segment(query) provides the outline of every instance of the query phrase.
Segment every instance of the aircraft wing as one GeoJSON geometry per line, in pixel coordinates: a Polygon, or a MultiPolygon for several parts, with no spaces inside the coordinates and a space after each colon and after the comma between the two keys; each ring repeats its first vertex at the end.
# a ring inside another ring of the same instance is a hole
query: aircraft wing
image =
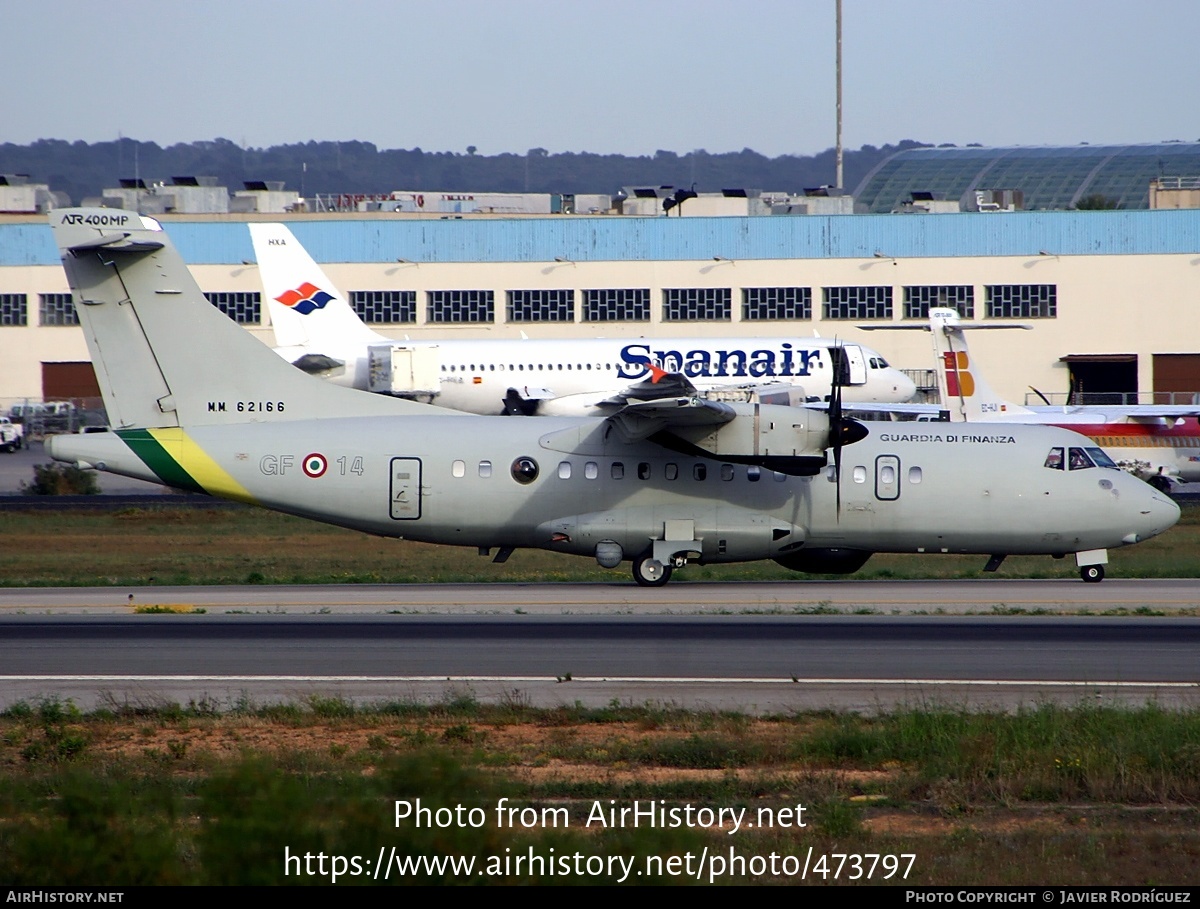
{"type": "Polygon", "coordinates": [[[631,400],[607,418],[628,442],[647,438],[662,430],[704,427],[716,427],[732,421],[737,412],[727,404],[706,400],[697,396],[681,396],[641,400],[631,400]]]}

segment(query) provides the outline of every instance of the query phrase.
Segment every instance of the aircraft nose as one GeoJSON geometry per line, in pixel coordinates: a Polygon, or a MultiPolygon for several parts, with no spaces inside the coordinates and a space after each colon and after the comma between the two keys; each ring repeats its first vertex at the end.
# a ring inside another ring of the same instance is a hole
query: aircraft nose
{"type": "Polygon", "coordinates": [[[1169,496],[1154,489],[1147,484],[1143,484],[1146,491],[1140,498],[1135,530],[1124,538],[1122,542],[1131,543],[1140,542],[1160,534],[1171,527],[1180,519],[1181,513],[1180,507],[1169,496]]]}
{"type": "Polygon", "coordinates": [[[917,387],[915,383],[909,376],[897,369],[892,368],[890,376],[894,390],[900,401],[908,401],[915,397],[917,391],[917,387]]]}

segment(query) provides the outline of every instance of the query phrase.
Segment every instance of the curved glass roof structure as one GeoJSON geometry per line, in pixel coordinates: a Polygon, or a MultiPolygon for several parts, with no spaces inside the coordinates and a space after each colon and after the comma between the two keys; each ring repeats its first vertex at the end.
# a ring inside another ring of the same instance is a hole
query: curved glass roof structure
{"type": "Polygon", "coordinates": [[[1017,147],[999,148],[969,147],[908,149],[894,154],[871,171],[855,190],[856,208],[873,213],[889,213],[910,199],[913,192],[931,191],[938,198],[973,203],[975,190],[1022,190],[1025,210],[1070,209],[1086,196],[1101,195],[1116,202],[1120,209],[1145,209],[1149,207],[1149,183],[1158,176],[1200,176],[1200,143],[1173,142],[1160,144],[1113,146],[1087,145],[1060,147],[1017,147]]]}

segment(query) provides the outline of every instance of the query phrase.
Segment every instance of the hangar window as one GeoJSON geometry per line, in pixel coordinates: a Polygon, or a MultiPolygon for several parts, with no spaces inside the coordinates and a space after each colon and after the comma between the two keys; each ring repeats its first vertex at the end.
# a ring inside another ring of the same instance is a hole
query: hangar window
{"type": "Polygon", "coordinates": [[[27,324],[26,318],[26,294],[0,293],[0,326],[23,326],[27,324]]]}
{"type": "Polygon", "coordinates": [[[974,319],[974,287],[970,285],[945,285],[943,286],[905,286],[903,303],[905,319],[928,319],[930,307],[955,309],[963,319],[974,319]]]}
{"type": "Polygon", "coordinates": [[[494,293],[490,290],[447,290],[445,291],[428,291],[427,296],[427,322],[440,324],[487,323],[494,322],[494,293]]]}
{"type": "Polygon", "coordinates": [[[742,316],[743,321],[776,320],[809,320],[812,316],[811,302],[812,298],[811,287],[758,287],[760,288],[742,288],[743,303],[742,316]]]}
{"type": "Polygon", "coordinates": [[[507,319],[511,322],[573,322],[575,318],[574,291],[567,289],[547,289],[545,290],[513,290],[507,292],[507,319]]]}
{"type": "Polygon", "coordinates": [[[205,296],[209,302],[238,324],[261,324],[261,294],[257,292],[206,292],[205,296]]]}
{"type": "Polygon", "coordinates": [[[731,317],[731,290],[727,288],[676,288],[663,290],[663,321],[729,321],[731,317]]]}
{"type": "Polygon", "coordinates": [[[52,293],[50,294],[39,294],[39,323],[44,326],[74,326],[79,324],[71,293],[52,293]]]}
{"type": "Polygon", "coordinates": [[[349,302],[354,311],[364,322],[377,324],[416,323],[416,292],[411,290],[384,290],[382,291],[351,291],[349,302]]]}
{"type": "Polygon", "coordinates": [[[875,320],[891,319],[892,315],[892,286],[848,286],[823,288],[824,298],[824,308],[823,319],[852,319],[875,320]]]}
{"type": "Polygon", "coordinates": [[[987,318],[1055,318],[1057,313],[1056,285],[1048,284],[1036,285],[985,285],[986,307],[987,318]]]}
{"type": "Polygon", "coordinates": [[[649,288],[612,288],[610,289],[587,289],[583,291],[583,321],[588,322],[625,321],[650,321],[650,303],[649,288]]]}

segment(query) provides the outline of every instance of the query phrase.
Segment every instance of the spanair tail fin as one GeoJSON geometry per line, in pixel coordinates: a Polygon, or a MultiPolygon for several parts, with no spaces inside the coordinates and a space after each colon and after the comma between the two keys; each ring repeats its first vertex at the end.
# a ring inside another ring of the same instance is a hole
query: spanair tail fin
{"type": "Polygon", "coordinates": [[[341,388],[304,374],[279,357],[208,302],[162,226],[156,220],[127,210],[78,208],[53,210],[49,217],[112,426],[116,429],[154,429],[230,423],[248,423],[332,416],[367,416],[410,412],[438,413],[436,408],[341,388]]]}
{"type": "Polygon", "coordinates": [[[277,348],[304,349],[310,354],[344,358],[346,350],[360,351],[367,345],[390,340],[368,328],[318,265],[285,225],[277,223],[251,223],[249,227],[269,313],[275,334],[277,348]]]}

